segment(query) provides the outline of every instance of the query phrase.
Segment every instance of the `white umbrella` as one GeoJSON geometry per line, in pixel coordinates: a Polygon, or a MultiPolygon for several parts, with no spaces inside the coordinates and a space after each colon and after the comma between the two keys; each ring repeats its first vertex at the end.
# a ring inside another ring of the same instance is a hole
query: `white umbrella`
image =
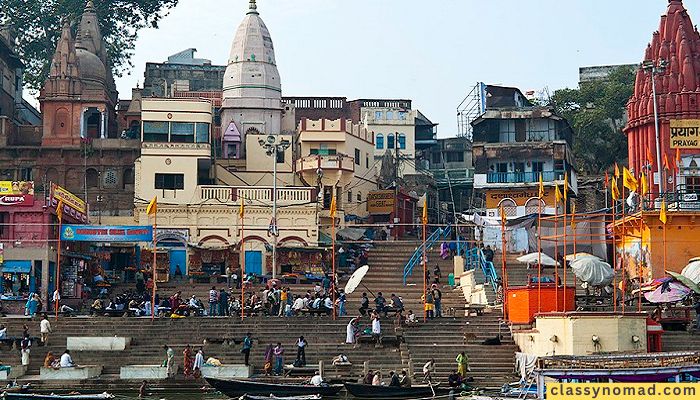
{"type": "Polygon", "coordinates": [[[612,282],[614,274],[612,267],[607,263],[597,258],[591,257],[584,257],[576,260],[571,263],[571,267],[573,272],[581,281],[586,282],[590,285],[595,286],[605,286],[612,282]]]}
{"type": "Polygon", "coordinates": [[[350,294],[354,292],[359,285],[369,269],[369,265],[364,265],[356,270],[351,276],[345,286],[344,290],[346,294],[350,294]]]}
{"type": "Polygon", "coordinates": [[[586,257],[599,259],[600,258],[592,254],[584,252],[578,252],[578,253],[567,255],[565,257],[566,261],[574,261],[581,258],[586,258],[586,257]]]}
{"type": "Polygon", "coordinates": [[[543,253],[535,252],[536,253],[531,253],[518,257],[517,260],[522,263],[529,264],[536,264],[540,263],[544,266],[558,266],[559,263],[549,256],[543,253]]]}
{"type": "Polygon", "coordinates": [[[682,270],[681,275],[682,275],[691,280],[696,284],[700,284],[700,260],[691,259],[691,262],[682,270]]]}

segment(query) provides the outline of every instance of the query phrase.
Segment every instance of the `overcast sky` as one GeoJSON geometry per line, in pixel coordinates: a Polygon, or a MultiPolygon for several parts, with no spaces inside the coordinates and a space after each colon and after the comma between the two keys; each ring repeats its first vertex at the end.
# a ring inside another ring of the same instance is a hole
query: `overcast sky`
{"type": "MultiPolygon", "coordinates": [[[[667,7],[667,0],[258,0],[258,9],[272,36],[285,96],[345,96],[349,98],[407,98],[428,117],[439,124],[439,137],[455,136],[457,127],[456,108],[476,82],[516,86],[525,91],[577,86],[579,66],[633,63],[640,62],[645,48],[667,7]]],[[[248,0],[180,0],[180,4],[161,23],[159,29],[144,30],[139,35],[132,73],[117,80],[121,98],[127,98],[137,82],[143,83],[145,62],[164,62],[168,56],[190,47],[198,49],[197,57],[212,59],[214,64],[226,65],[234,32],[248,9],[248,0]]],[[[686,6],[695,22],[700,21],[700,6],[697,1],[685,0],[686,6]]]]}

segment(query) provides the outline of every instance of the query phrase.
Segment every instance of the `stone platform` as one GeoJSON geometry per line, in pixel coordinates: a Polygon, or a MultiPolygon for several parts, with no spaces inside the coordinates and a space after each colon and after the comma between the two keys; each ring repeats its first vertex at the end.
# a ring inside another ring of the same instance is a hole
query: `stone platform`
{"type": "Polygon", "coordinates": [[[206,365],[202,367],[202,376],[206,377],[222,379],[231,378],[250,378],[253,374],[253,367],[242,364],[231,364],[233,365],[213,366],[208,366],[206,365]]]}
{"type": "Polygon", "coordinates": [[[0,371],[0,381],[9,380],[13,380],[22,376],[26,374],[27,366],[21,365],[11,366],[10,372],[4,371],[0,371]]]}
{"type": "Polygon", "coordinates": [[[128,366],[124,366],[120,368],[120,380],[163,380],[168,378],[167,372],[167,368],[155,365],[132,365],[128,366]]]}
{"type": "Polygon", "coordinates": [[[96,378],[100,376],[102,372],[102,366],[92,365],[85,365],[87,366],[69,367],[56,369],[41,367],[40,372],[40,378],[43,380],[82,380],[96,378]]]}
{"type": "Polygon", "coordinates": [[[128,347],[131,342],[131,338],[125,337],[73,337],[69,336],[66,340],[67,344],[67,349],[73,351],[123,351],[128,347]]]}

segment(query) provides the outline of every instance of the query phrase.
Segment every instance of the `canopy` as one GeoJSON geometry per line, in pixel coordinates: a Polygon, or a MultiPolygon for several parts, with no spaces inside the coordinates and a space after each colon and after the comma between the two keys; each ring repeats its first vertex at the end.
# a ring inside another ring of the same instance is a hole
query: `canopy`
{"type": "Polygon", "coordinates": [[[700,260],[692,259],[682,270],[681,274],[689,279],[696,284],[700,284],[700,260]]]}
{"type": "Polygon", "coordinates": [[[668,274],[687,287],[693,291],[697,294],[700,294],[700,286],[694,282],[689,278],[681,274],[676,273],[671,271],[667,271],[668,274]]]}
{"type": "Polygon", "coordinates": [[[0,263],[0,270],[4,273],[31,273],[31,261],[27,260],[6,260],[2,263],[0,263]]]}
{"type": "Polygon", "coordinates": [[[675,281],[670,281],[662,284],[653,291],[644,294],[645,298],[652,303],[672,303],[680,301],[687,297],[690,294],[691,290],[679,282],[675,281]]]}
{"type": "Polygon", "coordinates": [[[549,256],[543,253],[539,252],[534,252],[536,253],[531,253],[518,257],[517,260],[522,263],[529,264],[540,264],[544,266],[558,266],[559,263],[549,256]]]}
{"type": "Polygon", "coordinates": [[[578,252],[578,253],[567,255],[565,256],[565,260],[570,262],[578,259],[585,258],[594,258],[598,259],[600,258],[592,254],[584,252],[578,252]]]}
{"type": "Polygon", "coordinates": [[[365,234],[366,228],[351,228],[342,228],[337,232],[337,236],[344,238],[349,240],[356,241],[362,238],[365,234]]]}
{"type": "Polygon", "coordinates": [[[593,286],[606,286],[612,282],[614,276],[614,272],[611,266],[607,263],[595,257],[583,257],[577,259],[571,263],[572,270],[576,277],[593,286]]]}
{"type": "Polygon", "coordinates": [[[354,292],[359,285],[369,269],[369,265],[364,265],[356,270],[351,276],[345,286],[344,290],[346,294],[350,294],[354,292]]]}

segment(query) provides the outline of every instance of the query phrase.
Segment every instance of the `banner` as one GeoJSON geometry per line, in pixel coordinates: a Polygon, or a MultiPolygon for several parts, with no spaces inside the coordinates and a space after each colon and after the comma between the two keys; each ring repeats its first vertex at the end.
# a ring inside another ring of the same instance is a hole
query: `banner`
{"type": "Polygon", "coordinates": [[[0,207],[5,206],[32,206],[34,203],[34,181],[0,181],[0,207]]]}
{"type": "Polygon", "coordinates": [[[4,243],[0,243],[0,263],[1,265],[4,261],[4,243]]]}
{"type": "Polygon", "coordinates": [[[395,195],[393,190],[381,190],[379,191],[373,191],[368,193],[367,200],[367,211],[371,214],[391,214],[394,210],[395,195]]]}
{"type": "Polygon", "coordinates": [[[60,200],[62,200],[64,205],[64,216],[68,215],[77,220],[83,222],[88,222],[86,202],[59,185],[53,183],[51,184],[50,199],[50,206],[57,207],[60,200]]]}
{"type": "Polygon", "coordinates": [[[61,232],[61,240],[66,241],[108,242],[151,242],[153,239],[153,230],[152,226],[101,226],[79,225],[63,225],[61,232]]]}
{"type": "Polygon", "coordinates": [[[670,148],[675,149],[700,149],[700,120],[694,119],[686,119],[684,120],[670,120],[670,148]]]}

